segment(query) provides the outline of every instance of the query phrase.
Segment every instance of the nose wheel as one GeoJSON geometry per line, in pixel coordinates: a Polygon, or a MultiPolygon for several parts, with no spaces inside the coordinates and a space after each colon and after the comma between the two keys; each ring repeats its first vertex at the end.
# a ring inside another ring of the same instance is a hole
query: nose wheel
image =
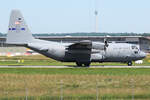
{"type": "Polygon", "coordinates": [[[90,66],[90,62],[86,62],[88,63],[84,63],[85,68],[86,67],[89,67],[90,66]]]}
{"type": "Polygon", "coordinates": [[[132,61],[130,61],[126,64],[128,64],[128,66],[132,66],[132,61]]]}

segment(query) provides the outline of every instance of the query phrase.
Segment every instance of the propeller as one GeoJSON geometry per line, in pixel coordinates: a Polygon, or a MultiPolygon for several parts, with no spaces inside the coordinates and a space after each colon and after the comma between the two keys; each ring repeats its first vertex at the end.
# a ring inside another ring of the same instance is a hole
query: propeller
{"type": "Polygon", "coordinates": [[[106,50],[109,45],[107,39],[108,38],[104,38],[104,45],[105,43],[104,48],[105,52],[106,50]]]}

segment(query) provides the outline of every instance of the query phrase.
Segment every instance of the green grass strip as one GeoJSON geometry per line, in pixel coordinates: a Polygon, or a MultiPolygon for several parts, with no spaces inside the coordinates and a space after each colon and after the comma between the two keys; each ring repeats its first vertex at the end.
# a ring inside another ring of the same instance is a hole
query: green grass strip
{"type": "Polygon", "coordinates": [[[6,73],[9,74],[63,74],[78,75],[97,75],[95,74],[102,75],[150,75],[150,69],[146,68],[59,68],[61,69],[57,68],[0,68],[0,74],[6,73]]]}

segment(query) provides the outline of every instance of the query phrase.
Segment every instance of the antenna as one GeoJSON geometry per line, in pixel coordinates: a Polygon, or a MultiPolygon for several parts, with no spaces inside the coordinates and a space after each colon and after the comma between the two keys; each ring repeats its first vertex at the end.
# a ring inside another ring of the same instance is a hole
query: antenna
{"type": "Polygon", "coordinates": [[[98,0],[95,0],[95,13],[94,11],[95,17],[95,31],[97,34],[98,30],[98,0]]]}

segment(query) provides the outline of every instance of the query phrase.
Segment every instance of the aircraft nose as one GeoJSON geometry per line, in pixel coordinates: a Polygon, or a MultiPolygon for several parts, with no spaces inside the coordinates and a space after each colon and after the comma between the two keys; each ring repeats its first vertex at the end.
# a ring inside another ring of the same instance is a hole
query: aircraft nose
{"type": "Polygon", "coordinates": [[[141,52],[140,55],[141,58],[144,58],[148,55],[144,52],[141,52]]]}

